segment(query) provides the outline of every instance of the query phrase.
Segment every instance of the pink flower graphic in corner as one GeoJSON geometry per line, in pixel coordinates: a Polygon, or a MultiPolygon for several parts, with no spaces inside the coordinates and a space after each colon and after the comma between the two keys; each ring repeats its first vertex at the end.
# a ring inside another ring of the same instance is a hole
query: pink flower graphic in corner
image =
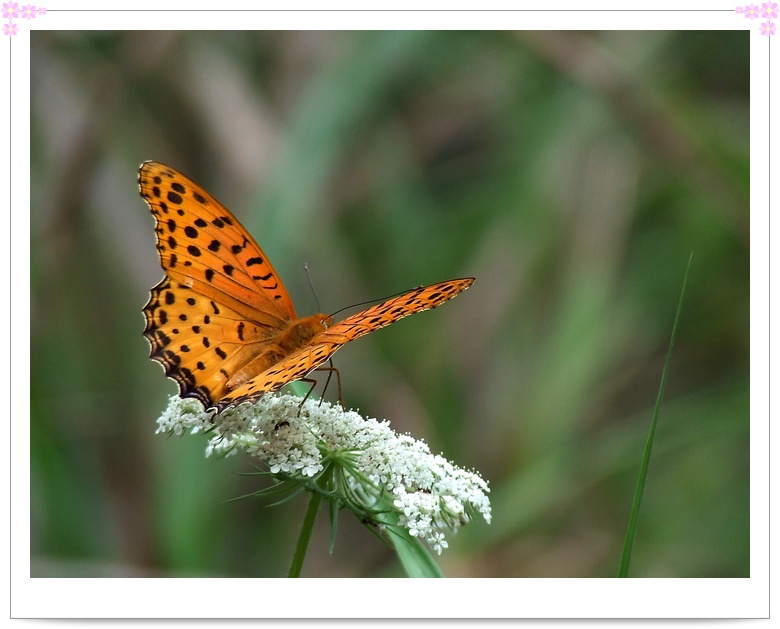
{"type": "Polygon", "coordinates": [[[3,34],[6,36],[16,36],[19,32],[18,26],[13,20],[21,17],[29,21],[36,18],[37,16],[46,14],[46,9],[42,7],[37,8],[30,3],[27,4],[20,9],[18,2],[8,2],[2,4],[2,16],[10,21],[3,25],[3,34]]]}
{"type": "Polygon", "coordinates": [[[778,6],[776,2],[763,2],[760,9],[756,4],[738,6],[735,10],[736,14],[741,15],[750,20],[754,20],[761,17],[768,21],[762,22],[759,29],[760,34],[767,37],[776,35],[776,25],[770,20],[778,18],[778,6]]]}
{"type": "Polygon", "coordinates": [[[19,4],[15,3],[8,2],[3,4],[3,18],[13,19],[18,17],[17,9],[19,4]]]}

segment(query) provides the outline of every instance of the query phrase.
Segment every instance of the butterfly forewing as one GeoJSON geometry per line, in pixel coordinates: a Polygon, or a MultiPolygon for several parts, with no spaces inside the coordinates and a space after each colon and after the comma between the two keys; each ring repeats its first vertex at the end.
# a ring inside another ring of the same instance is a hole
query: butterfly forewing
{"type": "Polygon", "coordinates": [[[178,171],[161,164],[149,161],[144,163],[139,170],[139,188],[156,220],[157,246],[162,266],[169,277],[182,283],[200,283],[199,292],[215,297],[218,303],[240,302],[259,312],[272,314],[282,321],[297,318],[292,302],[276,272],[257,243],[233,215],[207,192],[178,171]]]}
{"type": "Polygon", "coordinates": [[[436,307],[454,297],[473,284],[474,278],[462,278],[442,282],[414,289],[359,312],[348,317],[315,336],[307,347],[300,349],[222,399],[219,405],[220,410],[243,402],[257,400],[264,394],[278,390],[287,383],[302,378],[325,362],[346,343],[390,324],[406,316],[436,307]]]}

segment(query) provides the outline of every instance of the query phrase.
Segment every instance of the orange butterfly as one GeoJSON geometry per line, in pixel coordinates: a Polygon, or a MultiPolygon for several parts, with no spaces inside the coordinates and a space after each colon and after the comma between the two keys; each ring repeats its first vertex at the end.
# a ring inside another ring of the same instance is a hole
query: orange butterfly
{"type": "Polygon", "coordinates": [[[156,219],[157,250],[166,276],[153,290],[143,311],[146,319],[144,334],[151,346],[150,357],[162,365],[167,376],[178,382],[181,397],[195,397],[208,409],[223,410],[243,402],[254,401],[294,380],[301,379],[324,363],[346,343],[413,313],[434,308],[471,286],[473,278],[455,279],[413,289],[332,324],[332,316],[320,313],[300,319],[289,296],[267,257],[236,218],[205,190],[173,168],[148,160],[139,169],[139,190],[156,219]]]}

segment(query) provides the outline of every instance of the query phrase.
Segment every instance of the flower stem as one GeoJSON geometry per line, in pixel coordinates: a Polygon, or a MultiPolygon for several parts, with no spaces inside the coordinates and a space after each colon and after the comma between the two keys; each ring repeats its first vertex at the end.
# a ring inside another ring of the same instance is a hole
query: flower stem
{"type": "Polygon", "coordinates": [[[322,498],[318,492],[311,492],[311,498],[302,525],[295,551],[291,565],[288,574],[288,578],[296,578],[300,577],[302,567],[305,557],[308,545],[312,534],[317,512],[322,498]]]}

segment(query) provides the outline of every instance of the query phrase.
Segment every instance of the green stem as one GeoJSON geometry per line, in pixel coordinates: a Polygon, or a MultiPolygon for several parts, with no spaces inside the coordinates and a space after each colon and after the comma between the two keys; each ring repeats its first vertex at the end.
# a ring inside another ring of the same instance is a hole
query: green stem
{"type": "Polygon", "coordinates": [[[288,578],[296,578],[300,577],[302,566],[311,537],[318,509],[322,499],[321,495],[317,492],[311,492],[311,499],[304,518],[295,551],[291,565],[288,574],[288,578]]]}

